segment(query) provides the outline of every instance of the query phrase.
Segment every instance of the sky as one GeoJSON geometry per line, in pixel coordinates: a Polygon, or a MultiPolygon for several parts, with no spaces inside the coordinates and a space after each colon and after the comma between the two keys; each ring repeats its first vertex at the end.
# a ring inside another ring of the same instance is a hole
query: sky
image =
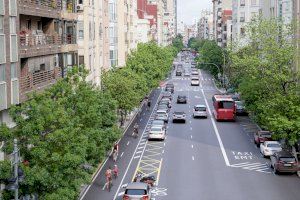
{"type": "Polygon", "coordinates": [[[201,10],[203,10],[207,9],[212,10],[212,0],[177,0],[178,6],[177,4],[178,14],[178,20],[185,22],[187,24],[193,24],[194,20],[200,18],[201,10]]]}

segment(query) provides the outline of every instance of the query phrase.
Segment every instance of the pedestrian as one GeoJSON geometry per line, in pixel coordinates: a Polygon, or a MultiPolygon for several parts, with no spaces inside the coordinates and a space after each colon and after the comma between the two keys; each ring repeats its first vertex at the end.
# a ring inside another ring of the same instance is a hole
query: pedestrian
{"type": "Polygon", "coordinates": [[[149,111],[151,107],[151,100],[149,99],[147,103],[148,109],[149,111]]]}

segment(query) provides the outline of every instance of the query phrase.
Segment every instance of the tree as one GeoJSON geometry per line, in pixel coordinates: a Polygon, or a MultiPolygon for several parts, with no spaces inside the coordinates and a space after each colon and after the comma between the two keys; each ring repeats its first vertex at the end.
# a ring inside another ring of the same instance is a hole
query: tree
{"type": "Polygon", "coordinates": [[[182,35],[180,34],[178,34],[172,41],[172,46],[176,48],[177,49],[177,53],[178,52],[184,48],[183,39],[182,35]]]}
{"type": "Polygon", "coordinates": [[[258,18],[250,23],[247,28],[248,45],[241,48],[236,48],[230,53],[231,65],[229,66],[230,74],[230,79],[238,88],[246,102],[247,107],[261,126],[274,132],[276,138],[287,140],[292,146],[300,137],[299,119],[300,113],[300,100],[299,93],[300,89],[297,80],[299,80],[299,72],[294,71],[293,64],[295,49],[291,36],[293,34],[291,26],[287,26],[276,20],[266,20],[258,18]]]}
{"type": "MultiPolygon", "coordinates": [[[[92,171],[86,169],[85,165],[96,166],[106,155],[107,150],[111,148],[112,144],[120,137],[120,132],[116,125],[116,103],[108,93],[103,92],[89,83],[85,82],[85,71],[79,67],[75,67],[69,73],[67,78],[60,81],[44,92],[39,94],[33,93],[28,101],[19,106],[12,107],[11,114],[17,125],[16,129],[12,133],[14,137],[18,138],[20,144],[22,156],[29,164],[24,167],[26,177],[20,188],[21,193],[37,193],[41,199],[55,199],[59,193],[59,199],[77,199],[81,185],[89,181],[92,171]]],[[[7,144],[12,141],[6,141],[7,144]]]]}

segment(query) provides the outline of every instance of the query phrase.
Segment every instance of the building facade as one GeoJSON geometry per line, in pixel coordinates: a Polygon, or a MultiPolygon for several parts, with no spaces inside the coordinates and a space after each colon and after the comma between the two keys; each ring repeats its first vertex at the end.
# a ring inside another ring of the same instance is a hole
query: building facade
{"type": "Polygon", "coordinates": [[[201,12],[201,17],[198,22],[197,25],[197,37],[200,39],[206,39],[210,40],[213,39],[213,13],[211,11],[205,10],[201,12]]]}
{"type": "Polygon", "coordinates": [[[247,44],[247,39],[246,34],[245,25],[250,22],[252,18],[256,17],[259,15],[260,7],[261,3],[259,2],[262,0],[233,0],[232,9],[232,33],[233,41],[235,42],[239,41],[239,42],[242,46],[246,44],[247,44]]]}
{"type": "Polygon", "coordinates": [[[265,1],[260,1],[260,13],[263,17],[268,19],[273,18],[275,18],[282,21],[284,24],[288,24],[292,22],[293,18],[293,4],[294,4],[293,0],[263,0],[265,1]]]}

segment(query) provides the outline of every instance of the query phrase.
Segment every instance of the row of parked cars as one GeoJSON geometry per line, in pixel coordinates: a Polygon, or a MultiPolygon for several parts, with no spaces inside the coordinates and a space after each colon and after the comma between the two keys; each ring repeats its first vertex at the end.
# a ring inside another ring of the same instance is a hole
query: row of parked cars
{"type": "Polygon", "coordinates": [[[265,157],[270,157],[271,163],[270,161],[270,166],[273,170],[275,174],[279,173],[280,172],[288,172],[295,173],[299,171],[299,165],[296,157],[289,151],[283,148],[282,149],[281,143],[272,139],[272,134],[270,131],[266,131],[260,130],[254,134],[254,142],[260,150],[261,154],[265,157]]]}

